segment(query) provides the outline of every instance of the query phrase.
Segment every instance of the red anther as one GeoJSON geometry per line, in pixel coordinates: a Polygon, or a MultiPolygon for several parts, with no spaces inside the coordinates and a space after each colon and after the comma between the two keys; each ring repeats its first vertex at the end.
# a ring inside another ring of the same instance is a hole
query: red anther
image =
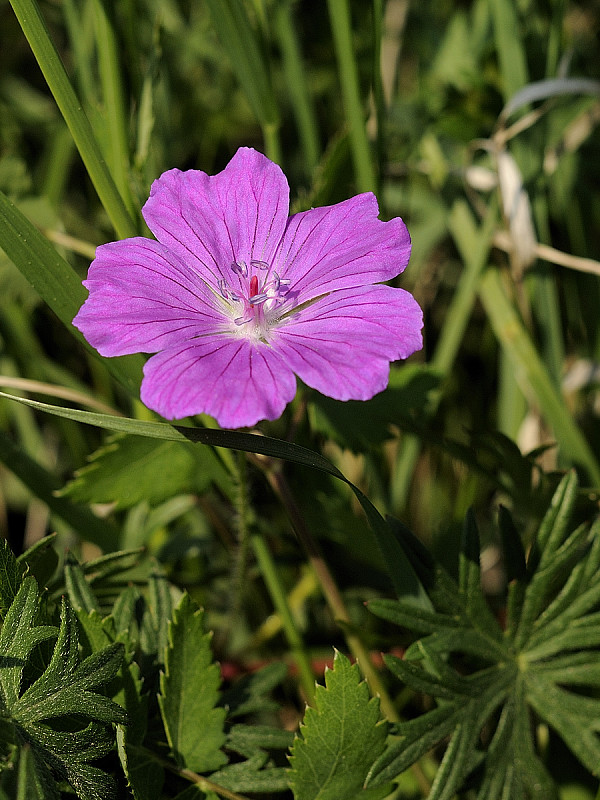
{"type": "Polygon", "coordinates": [[[255,274],[251,278],[250,283],[249,298],[253,297],[258,294],[258,278],[255,274]]]}

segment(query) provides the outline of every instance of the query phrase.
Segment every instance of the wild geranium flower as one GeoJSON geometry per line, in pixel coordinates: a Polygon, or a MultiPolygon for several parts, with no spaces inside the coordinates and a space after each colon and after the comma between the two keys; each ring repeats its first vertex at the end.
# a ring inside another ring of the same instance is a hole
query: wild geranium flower
{"type": "Polygon", "coordinates": [[[330,207],[318,208],[289,216],[289,185],[280,168],[257,151],[241,147],[224,170],[213,177],[199,171],[171,169],[155,181],[142,213],[156,240],[138,237],[99,246],[85,283],[90,293],[73,323],[104,357],[142,352],[154,354],[145,365],[140,399],[169,420],[203,412],[212,416],[224,427],[251,426],[260,420],[277,418],[296,393],[296,376],[309,386],[337,400],[367,400],[387,386],[390,361],[403,359],[421,347],[422,312],[408,291],[379,284],[395,277],[406,267],[410,253],[410,237],[402,220],[379,221],[377,199],[369,192],[330,207]]]}

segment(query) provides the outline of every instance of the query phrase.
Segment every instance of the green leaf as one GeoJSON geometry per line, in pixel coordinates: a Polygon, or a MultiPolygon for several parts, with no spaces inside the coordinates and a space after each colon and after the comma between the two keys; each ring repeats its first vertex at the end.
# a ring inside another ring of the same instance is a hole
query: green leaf
{"type": "Polygon", "coordinates": [[[158,700],[168,742],[178,764],[196,772],[210,772],[222,766],[227,760],[220,749],[225,742],[224,724],[225,718],[225,708],[214,708],[219,699],[220,674],[218,666],[214,663],[210,643],[211,635],[204,632],[203,613],[195,604],[188,595],[184,593],[179,604],[174,610],[168,633],[168,646],[164,657],[165,671],[161,676],[158,700]]]}
{"type": "Polygon", "coordinates": [[[0,621],[4,618],[8,609],[16,596],[24,574],[23,566],[16,559],[6,539],[3,536],[0,540],[0,621]]]}
{"type": "Polygon", "coordinates": [[[26,745],[20,748],[18,768],[17,789],[16,800],[59,800],[60,796],[54,780],[44,762],[36,758],[30,746],[26,745]]]}
{"type": "MultiPolygon", "coordinates": [[[[0,691],[4,716],[12,722],[19,745],[31,748],[36,775],[31,776],[31,768],[27,766],[27,775],[42,787],[52,785],[50,768],[71,783],[82,800],[110,800],[114,795],[114,782],[110,776],[85,762],[104,756],[113,745],[113,736],[108,724],[127,720],[124,710],[107,698],[92,690],[114,678],[122,660],[123,645],[115,644],[94,653],[80,663],[76,622],[66,600],[62,600],[61,623],[58,633],[54,627],[36,625],[38,602],[37,586],[33,577],[26,577],[7,613],[0,635],[0,651],[7,663],[0,664],[0,691]],[[50,662],[41,676],[21,693],[24,668],[35,645],[51,637],[57,637],[50,662]],[[73,729],[73,719],[82,720],[85,727],[73,729]],[[60,729],[66,716],[69,720],[65,729],[60,729]],[[46,723],[49,719],[56,720],[54,728],[46,723]]],[[[45,796],[54,797],[58,794],[48,787],[45,796]]]]}
{"type": "Polygon", "coordinates": [[[71,325],[72,320],[87,296],[86,292],[77,273],[59,254],[55,248],[8,198],[0,192],[0,246],[15,265],[68,329],[86,348],[104,363],[109,372],[133,394],[138,397],[144,359],[141,355],[104,359],[89,345],[79,331],[71,325]]]}
{"type": "Polygon", "coordinates": [[[75,479],[69,482],[59,495],[69,497],[81,503],[114,503],[116,509],[129,508],[144,500],[153,506],[179,493],[202,492],[214,481],[222,485],[228,482],[227,475],[221,463],[210,448],[196,448],[191,443],[181,442],[158,441],[119,434],[108,441],[104,446],[89,458],[92,463],[77,472],[75,479]]]}
{"type": "Polygon", "coordinates": [[[223,769],[211,775],[210,781],[236,792],[279,792],[288,789],[288,771],[281,767],[267,766],[267,753],[255,753],[252,757],[243,762],[230,764],[223,769]]]}
{"type": "Polygon", "coordinates": [[[385,747],[387,725],[380,720],[379,699],[370,697],[366,683],[361,682],[357,665],[352,665],[346,657],[336,651],[333,670],[327,670],[325,675],[326,687],[316,686],[315,708],[307,708],[300,736],[296,738],[290,756],[290,784],[296,800],[337,800],[344,797],[352,797],[363,788],[370,769],[385,747]]]}
{"type": "Polygon", "coordinates": [[[36,626],[39,599],[37,585],[34,578],[30,576],[24,579],[6,615],[0,634],[0,694],[4,708],[10,711],[18,700],[24,667],[31,652],[38,643],[57,636],[58,632],[54,626],[36,626]]]}
{"type": "Polygon", "coordinates": [[[400,539],[391,524],[387,524],[370,500],[330,462],[320,454],[295,444],[263,436],[237,431],[186,427],[119,417],[65,408],[17,397],[0,392],[0,397],[6,397],[26,405],[58,416],[83,422],[107,429],[169,441],[190,441],[265,455],[274,458],[280,458],[330,474],[348,485],[360,503],[375,534],[389,570],[393,585],[399,596],[410,599],[420,606],[430,607],[429,599],[406,554],[400,539]]]}
{"type": "Polygon", "coordinates": [[[93,542],[104,549],[114,549],[118,542],[118,530],[106,521],[94,515],[90,509],[78,506],[66,499],[57,497],[54,492],[59,489],[61,484],[52,474],[42,467],[13,442],[7,434],[0,430],[0,459],[9,470],[20,479],[30,491],[47,505],[52,512],[62,519],[84,539],[93,542]]]}
{"type": "Polygon", "coordinates": [[[227,720],[235,719],[239,717],[261,711],[278,710],[279,705],[268,697],[269,693],[284,680],[288,672],[288,666],[282,662],[274,662],[251,674],[242,676],[227,690],[223,692],[221,699],[221,705],[227,709],[227,720]]]}
{"type": "Polygon", "coordinates": [[[229,56],[232,67],[243,89],[254,114],[263,127],[268,126],[277,127],[279,123],[279,116],[271,84],[268,66],[265,54],[261,49],[257,34],[249,18],[242,0],[207,0],[213,23],[223,47],[229,56]]]}

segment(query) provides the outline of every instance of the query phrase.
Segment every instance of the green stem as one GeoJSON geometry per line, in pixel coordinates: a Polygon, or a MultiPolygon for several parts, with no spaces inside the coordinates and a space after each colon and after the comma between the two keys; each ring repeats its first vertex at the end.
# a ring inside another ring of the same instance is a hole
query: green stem
{"type": "Polygon", "coordinates": [[[315,679],[304,643],[295,622],[273,558],[265,540],[260,534],[253,533],[250,538],[250,543],[257,561],[262,576],[276,610],[279,615],[283,630],[292,652],[298,668],[300,681],[306,701],[309,705],[314,705],[315,685],[315,679]]]}
{"type": "Polygon", "coordinates": [[[337,60],[343,100],[350,128],[349,132],[351,149],[358,189],[362,192],[376,191],[376,183],[365,125],[365,115],[360,96],[358,73],[352,41],[350,10],[348,0],[328,0],[328,8],[337,60]]]}
{"type": "Polygon", "coordinates": [[[246,465],[246,453],[237,452],[238,490],[236,500],[238,516],[238,537],[242,545],[249,540],[257,561],[262,576],[276,611],[279,615],[285,635],[297,665],[301,684],[306,701],[310,704],[314,703],[315,680],[301,635],[294,620],[285,590],[281,582],[274,560],[262,535],[257,532],[250,533],[251,527],[246,465]]]}
{"type": "Polygon", "coordinates": [[[59,55],[53,43],[35,0],[11,0],[12,7],[50,89],[66,122],[97,193],[118,235],[123,238],[135,236],[137,229],[110,174],[95,137],[93,130],[73,89],[59,55]]]}

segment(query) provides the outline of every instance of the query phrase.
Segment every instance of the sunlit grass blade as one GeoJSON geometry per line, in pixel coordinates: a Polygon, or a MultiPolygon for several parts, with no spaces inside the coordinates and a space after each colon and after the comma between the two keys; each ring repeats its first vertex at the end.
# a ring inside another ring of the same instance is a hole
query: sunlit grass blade
{"type": "MultiPolygon", "coordinates": [[[[87,344],[81,335],[70,323],[88,295],[78,276],[68,263],[61,257],[52,245],[4,194],[0,191],[0,245],[7,255],[57,316],[86,348],[97,355],[87,344]]],[[[110,372],[132,393],[137,395],[141,378],[141,369],[144,359],[140,356],[128,356],[117,359],[103,360],[110,372]]]]}
{"type": "Polygon", "coordinates": [[[305,73],[298,35],[295,27],[294,12],[291,0],[286,0],[275,7],[275,25],[282,53],[283,68],[290,100],[297,121],[299,138],[304,158],[304,165],[307,176],[312,176],[320,157],[320,148],[316,115],[305,73]]]}
{"type": "Polygon", "coordinates": [[[28,41],[50,89],[69,128],[79,152],[100,199],[119,237],[124,238],[136,235],[137,231],[136,226],[127,210],[103,157],[88,119],[74,91],[59,55],[52,41],[38,6],[35,0],[11,0],[11,4],[23,31],[28,41]]]}
{"type": "Polygon", "coordinates": [[[340,84],[349,128],[349,135],[357,187],[361,192],[376,191],[376,182],[367,134],[365,106],[361,100],[358,76],[358,71],[352,39],[351,19],[348,0],[328,0],[328,8],[337,60],[340,84]]]}
{"type": "Polygon", "coordinates": [[[109,18],[106,4],[100,0],[94,0],[97,48],[107,136],[106,150],[111,171],[122,198],[130,214],[135,215],[135,209],[129,179],[129,171],[130,159],[129,154],[127,120],[118,51],[118,44],[114,26],[114,20],[109,18]]]}
{"type": "Polygon", "coordinates": [[[522,391],[538,409],[551,426],[558,442],[563,459],[583,468],[596,486],[600,485],[600,467],[587,441],[573,419],[566,405],[556,389],[528,333],[507,296],[498,270],[490,268],[485,272],[480,283],[479,293],[490,322],[498,340],[513,364],[516,377],[522,391]]]}

